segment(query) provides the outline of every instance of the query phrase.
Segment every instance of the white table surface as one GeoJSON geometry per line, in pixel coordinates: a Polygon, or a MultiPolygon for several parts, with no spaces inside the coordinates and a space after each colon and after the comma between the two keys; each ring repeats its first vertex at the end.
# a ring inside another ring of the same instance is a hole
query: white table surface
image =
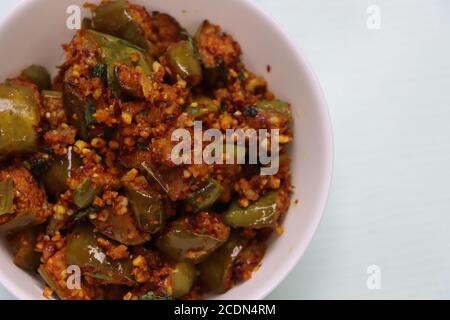
{"type": "MultiPolygon", "coordinates": [[[[449,0],[255,0],[284,26],[306,54],[318,75],[328,99],[334,127],[336,143],[335,177],[328,206],[322,223],[306,254],[292,273],[269,297],[274,299],[373,298],[377,299],[406,298],[450,298],[450,10],[449,0]],[[381,271],[381,290],[369,290],[366,285],[368,265],[378,265],[381,271]],[[381,30],[368,30],[366,22],[368,17],[366,10],[371,5],[378,5],[381,10],[381,30]]],[[[0,0],[0,19],[5,15],[18,0],[0,0]]],[[[13,299],[8,292],[0,286],[0,298],[13,299]]]]}

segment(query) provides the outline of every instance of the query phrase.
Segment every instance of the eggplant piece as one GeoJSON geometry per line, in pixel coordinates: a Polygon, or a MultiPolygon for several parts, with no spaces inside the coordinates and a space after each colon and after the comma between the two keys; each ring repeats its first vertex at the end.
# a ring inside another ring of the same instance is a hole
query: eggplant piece
{"type": "Polygon", "coordinates": [[[20,231],[30,227],[44,223],[51,213],[50,206],[47,201],[46,195],[44,191],[31,174],[25,167],[12,166],[0,172],[0,181],[4,181],[2,193],[0,195],[0,199],[5,200],[5,213],[0,215],[0,233],[12,233],[20,231]],[[23,198],[26,194],[26,198],[19,199],[15,198],[19,195],[23,198]],[[13,202],[13,210],[11,210],[11,199],[13,202]]]}
{"type": "Polygon", "coordinates": [[[234,228],[251,228],[258,229],[270,227],[274,227],[276,224],[280,215],[280,211],[277,204],[278,192],[276,191],[271,191],[246,208],[242,208],[236,199],[224,214],[224,221],[230,226],[234,228]]]}
{"type": "Polygon", "coordinates": [[[95,119],[94,115],[96,111],[96,107],[93,99],[84,95],[79,89],[76,81],[72,77],[72,69],[68,69],[64,77],[64,88],[63,93],[64,109],[69,122],[77,129],[77,133],[80,138],[88,142],[93,137],[91,132],[95,123],[95,119]]]}
{"type": "Polygon", "coordinates": [[[140,230],[134,216],[128,212],[123,215],[116,214],[112,208],[105,208],[106,212],[100,212],[98,215],[107,214],[107,221],[101,221],[98,219],[91,219],[92,224],[96,227],[98,231],[107,237],[128,246],[134,246],[143,244],[150,240],[150,235],[147,233],[140,230]]]}
{"type": "Polygon", "coordinates": [[[125,188],[126,194],[131,204],[132,209],[140,230],[152,234],[158,232],[163,227],[165,220],[165,216],[162,202],[158,193],[152,191],[148,188],[144,188],[134,183],[126,183],[125,188]]]}
{"type": "Polygon", "coordinates": [[[186,200],[186,202],[190,207],[194,213],[197,213],[208,209],[214,205],[221,196],[223,192],[222,186],[216,181],[212,179],[207,180],[199,189],[189,194],[186,200]]]}
{"type": "Polygon", "coordinates": [[[51,88],[51,78],[50,74],[45,67],[36,65],[31,65],[31,66],[27,68],[22,71],[21,76],[36,85],[40,91],[45,90],[50,90],[51,88]]]}
{"type": "Polygon", "coordinates": [[[72,147],[69,147],[66,155],[57,157],[51,162],[48,169],[41,177],[41,181],[48,194],[55,196],[63,193],[68,190],[68,185],[67,187],[66,181],[71,175],[72,171],[82,166],[82,162],[79,156],[74,152],[72,147]]]}
{"type": "Polygon", "coordinates": [[[131,99],[134,100],[142,100],[145,98],[144,94],[144,90],[141,81],[142,73],[133,67],[125,64],[119,64],[115,66],[115,74],[117,86],[119,91],[118,92],[122,99],[127,100],[131,99]]]}
{"type": "Polygon", "coordinates": [[[92,29],[93,28],[93,24],[92,19],[88,18],[83,18],[82,23],[82,29],[84,30],[88,29],[92,29]]]}
{"type": "Polygon", "coordinates": [[[221,294],[227,292],[233,285],[234,281],[232,271],[233,263],[248,241],[237,233],[233,233],[227,243],[220,248],[215,252],[205,261],[199,265],[200,275],[200,280],[212,293],[221,294]]]}
{"type": "Polygon", "coordinates": [[[178,75],[185,80],[190,84],[194,86],[198,84],[202,81],[202,69],[200,61],[197,57],[196,51],[192,41],[184,40],[173,44],[167,49],[166,55],[165,55],[169,66],[173,73],[178,75]]]}
{"type": "Polygon", "coordinates": [[[172,292],[172,296],[175,300],[181,298],[186,295],[190,292],[192,287],[196,280],[198,272],[196,268],[193,264],[186,262],[181,262],[176,265],[171,277],[172,292]]]}
{"type": "Polygon", "coordinates": [[[151,163],[145,161],[140,164],[140,167],[146,172],[147,176],[157,183],[166,194],[170,195],[170,189],[169,185],[161,174],[151,163]]]}
{"type": "Polygon", "coordinates": [[[73,201],[80,209],[84,209],[91,205],[95,198],[95,197],[100,195],[103,191],[103,187],[96,185],[92,182],[90,178],[86,178],[74,191],[74,197],[73,201]]]}
{"type": "Polygon", "coordinates": [[[11,233],[13,232],[22,230],[30,226],[40,223],[32,213],[21,213],[16,216],[11,220],[6,223],[0,225],[0,233],[11,233]]]}
{"type": "Polygon", "coordinates": [[[14,235],[11,242],[15,248],[16,246],[16,252],[14,258],[14,263],[19,267],[24,270],[29,271],[36,271],[40,264],[41,253],[35,251],[36,240],[38,233],[45,230],[40,226],[39,226],[24,230],[14,235]]]}
{"type": "Polygon", "coordinates": [[[44,267],[42,264],[38,269],[39,274],[45,282],[53,291],[57,296],[59,299],[63,300],[67,300],[71,297],[67,295],[66,295],[65,291],[62,289],[56,281],[44,267]]]}
{"type": "Polygon", "coordinates": [[[38,146],[38,136],[36,129],[39,125],[40,120],[39,109],[39,103],[36,98],[34,91],[28,87],[16,85],[0,85],[0,158],[13,155],[31,152],[35,151],[38,146]]]}
{"type": "Polygon", "coordinates": [[[117,64],[127,64],[125,65],[140,67],[144,75],[148,76],[152,76],[152,66],[154,59],[150,56],[141,48],[127,41],[113,36],[90,30],[86,30],[85,33],[89,40],[96,44],[99,48],[101,52],[101,59],[107,67],[107,82],[109,87],[115,95],[120,95],[120,85],[116,75],[116,68],[117,64]]]}
{"type": "Polygon", "coordinates": [[[199,28],[194,37],[195,46],[198,52],[198,55],[204,68],[203,72],[204,76],[203,84],[209,87],[215,88],[220,84],[226,84],[229,76],[229,67],[237,65],[240,59],[241,51],[239,44],[230,36],[222,32],[219,26],[211,24],[209,21],[205,20],[199,28]]]}
{"type": "Polygon", "coordinates": [[[144,49],[150,49],[153,45],[146,38],[144,32],[138,22],[132,16],[129,11],[130,5],[127,0],[115,0],[117,1],[103,2],[97,7],[93,13],[92,26],[95,30],[121,38],[130,42],[144,49]]]}
{"type": "MultiPolygon", "coordinates": [[[[121,88],[121,83],[118,81],[116,72],[118,64],[139,67],[142,72],[145,76],[151,76],[153,60],[144,50],[124,40],[105,34],[91,30],[83,30],[84,36],[86,37],[89,48],[97,48],[99,52],[101,63],[92,71],[94,77],[100,77],[103,81],[106,68],[106,82],[108,86],[117,97],[127,88],[121,88]]],[[[95,118],[96,106],[95,102],[90,96],[86,96],[78,89],[78,79],[73,78],[72,69],[68,69],[64,77],[64,107],[69,121],[77,130],[78,134],[83,140],[88,141],[93,138],[96,131],[100,131],[107,136],[110,132],[104,128],[101,130],[93,130],[97,127],[95,118]]]]}
{"type": "Polygon", "coordinates": [[[230,35],[223,33],[220,27],[212,24],[206,19],[200,26],[194,37],[195,44],[204,67],[208,70],[226,68],[231,65],[235,65],[239,60],[241,54],[241,50],[239,45],[230,35]]]}
{"type": "Polygon", "coordinates": [[[165,230],[157,241],[156,246],[163,252],[170,257],[178,261],[187,261],[195,264],[200,262],[204,259],[224,243],[228,240],[230,229],[222,223],[218,216],[207,213],[203,213],[192,216],[184,217],[174,221],[167,226],[165,230]]]}
{"type": "Polygon", "coordinates": [[[130,258],[115,261],[109,258],[101,247],[97,243],[96,239],[97,235],[94,231],[94,227],[87,225],[79,225],[68,237],[66,252],[67,265],[73,265],[78,266],[82,270],[83,274],[90,276],[107,284],[133,285],[134,281],[132,275],[132,263],[130,258]]]}

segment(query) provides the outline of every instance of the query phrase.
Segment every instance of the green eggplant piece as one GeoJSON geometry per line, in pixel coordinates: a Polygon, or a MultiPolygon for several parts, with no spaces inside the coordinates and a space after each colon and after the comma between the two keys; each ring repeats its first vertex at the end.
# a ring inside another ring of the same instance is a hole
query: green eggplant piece
{"type": "Polygon", "coordinates": [[[55,157],[50,164],[49,168],[41,177],[41,181],[47,193],[56,196],[63,193],[69,189],[66,183],[66,180],[71,177],[72,171],[82,166],[82,162],[79,156],[74,152],[72,147],[69,147],[67,155],[55,157]]]}
{"type": "Polygon", "coordinates": [[[262,197],[257,201],[246,208],[240,207],[237,200],[233,202],[228,210],[224,213],[224,221],[230,226],[234,228],[253,228],[257,229],[275,226],[280,215],[277,204],[278,191],[271,191],[262,197]]]}
{"type": "Polygon", "coordinates": [[[222,222],[214,222],[210,215],[205,219],[210,219],[211,224],[216,223],[215,229],[221,229],[222,234],[218,236],[212,234],[211,230],[203,229],[196,230],[192,225],[195,218],[194,216],[185,217],[174,221],[169,225],[166,228],[159,239],[157,240],[156,245],[160,250],[170,257],[178,261],[187,261],[195,264],[200,262],[223,244],[228,239],[229,233],[229,229],[222,222]]]}
{"type": "Polygon", "coordinates": [[[76,189],[74,192],[74,197],[73,201],[78,208],[84,209],[91,205],[95,198],[95,197],[100,195],[103,191],[103,187],[94,185],[90,178],[86,178],[76,189]]]}
{"type": "Polygon", "coordinates": [[[21,76],[26,79],[30,81],[37,86],[40,91],[45,90],[50,90],[51,88],[51,78],[50,74],[45,67],[40,66],[36,65],[32,65],[22,71],[21,76]]]}
{"type": "Polygon", "coordinates": [[[192,287],[196,280],[197,276],[197,271],[194,265],[190,263],[186,262],[179,262],[175,267],[174,271],[171,276],[172,290],[172,296],[175,300],[181,298],[186,295],[190,292],[192,287]]]}
{"type": "Polygon", "coordinates": [[[39,125],[40,121],[39,108],[39,104],[32,89],[28,87],[16,85],[7,86],[0,84],[0,158],[7,156],[36,151],[38,144],[38,136],[36,129],[39,125]]]}
{"type": "Polygon", "coordinates": [[[147,40],[143,31],[138,22],[134,20],[129,11],[130,4],[125,0],[115,0],[117,1],[103,2],[97,7],[93,13],[92,26],[95,30],[121,38],[130,42],[144,49],[148,49],[152,47],[151,42],[147,40]]]}
{"type": "Polygon", "coordinates": [[[66,294],[63,289],[60,288],[60,287],[50,274],[46,271],[43,265],[41,265],[38,269],[39,274],[45,282],[53,291],[57,296],[58,298],[62,300],[66,300],[70,298],[70,296],[66,295],[66,294]]]}
{"type": "Polygon", "coordinates": [[[233,286],[232,271],[233,263],[248,241],[237,233],[233,233],[227,243],[225,244],[216,251],[203,262],[199,265],[200,275],[200,280],[212,293],[221,294],[227,292],[233,286]]]}
{"type": "Polygon", "coordinates": [[[197,55],[192,41],[183,40],[173,44],[167,49],[166,56],[167,61],[170,68],[174,73],[178,75],[185,80],[190,84],[194,86],[200,83],[202,79],[202,69],[200,61],[197,57],[197,55]]]}
{"type": "Polygon", "coordinates": [[[96,111],[96,107],[92,98],[86,96],[81,92],[76,82],[72,80],[72,69],[68,69],[64,77],[63,86],[64,86],[63,95],[64,109],[69,122],[77,129],[77,133],[80,138],[88,142],[92,137],[91,132],[95,123],[95,119],[94,115],[96,111]]]}
{"type": "Polygon", "coordinates": [[[24,212],[26,213],[21,213],[15,216],[14,219],[6,223],[0,225],[0,234],[3,233],[11,233],[25,229],[28,227],[38,224],[41,221],[38,221],[36,217],[31,213],[28,213],[24,212]]]}
{"type": "Polygon", "coordinates": [[[136,66],[141,68],[144,74],[150,77],[152,76],[152,66],[154,59],[150,56],[141,48],[127,41],[113,36],[90,30],[85,31],[87,37],[99,47],[101,52],[101,59],[107,67],[107,82],[109,87],[115,95],[120,95],[120,85],[116,76],[116,65],[122,63],[131,66],[136,66]],[[132,56],[137,56],[137,62],[133,62],[132,56]]]}
{"type": "Polygon", "coordinates": [[[38,233],[45,230],[40,226],[27,229],[14,236],[15,245],[17,246],[17,250],[14,257],[14,262],[16,265],[24,270],[31,271],[36,271],[40,264],[41,253],[35,251],[36,240],[38,233]]]}
{"type": "Polygon", "coordinates": [[[68,237],[66,252],[67,265],[74,265],[80,267],[83,273],[94,278],[102,281],[106,284],[134,285],[134,281],[132,275],[132,264],[131,259],[113,260],[108,257],[102,248],[98,246],[96,239],[96,234],[93,227],[88,225],[78,225],[73,232],[68,237]]]}
{"type": "Polygon", "coordinates": [[[145,188],[141,188],[129,182],[125,187],[126,194],[131,204],[132,209],[140,230],[152,234],[156,233],[163,227],[165,220],[165,216],[161,199],[157,193],[145,188]]]}
{"type": "Polygon", "coordinates": [[[204,183],[201,188],[189,194],[186,200],[187,204],[191,207],[193,212],[196,213],[206,210],[213,206],[221,196],[223,192],[222,186],[216,181],[211,178],[204,183]]]}
{"type": "Polygon", "coordinates": [[[132,214],[128,213],[124,215],[117,215],[111,208],[107,208],[108,218],[106,221],[101,221],[98,219],[91,219],[92,224],[95,226],[98,231],[109,238],[128,246],[134,246],[141,245],[145,243],[150,240],[150,234],[142,231],[139,228],[136,220],[132,214]]]}

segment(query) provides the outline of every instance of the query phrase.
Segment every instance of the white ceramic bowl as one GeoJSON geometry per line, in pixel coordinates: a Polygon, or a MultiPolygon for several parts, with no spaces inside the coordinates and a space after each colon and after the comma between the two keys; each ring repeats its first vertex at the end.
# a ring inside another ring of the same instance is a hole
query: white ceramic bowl
{"type": "MultiPolygon", "coordinates": [[[[318,82],[305,58],[274,20],[264,13],[250,0],[132,0],[136,3],[144,5],[150,10],[156,10],[169,13],[179,20],[181,24],[193,32],[205,18],[222,26],[225,31],[231,33],[243,47],[244,61],[249,69],[266,77],[272,90],[280,98],[292,103],[295,117],[295,143],[292,149],[293,161],[293,183],[296,188],[292,200],[299,200],[299,204],[293,204],[284,222],[285,233],[280,237],[274,236],[259,271],[255,273],[252,279],[215,298],[224,299],[261,299],[268,295],[288,274],[303,254],[312,238],[321,218],[327,200],[332,174],[333,152],[332,134],[329,116],[325,100],[318,82]],[[267,65],[271,65],[271,72],[267,72],[267,65]]],[[[67,8],[71,5],[82,5],[86,0],[22,0],[7,18],[0,23],[0,60],[2,64],[0,71],[0,80],[14,76],[25,67],[31,64],[41,64],[55,71],[55,66],[62,62],[64,56],[60,44],[69,42],[74,33],[66,28],[67,8]]],[[[0,244],[0,281],[14,295],[20,299],[42,299],[43,283],[36,277],[21,270],[14,265],[6,241],[2,240],[0,244]]]]}

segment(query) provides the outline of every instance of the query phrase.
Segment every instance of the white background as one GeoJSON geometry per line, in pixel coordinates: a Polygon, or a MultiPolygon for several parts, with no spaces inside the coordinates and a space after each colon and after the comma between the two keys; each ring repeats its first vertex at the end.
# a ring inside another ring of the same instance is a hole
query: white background
{"type": "MultiPolygon", "coordinates": [[[[293,272],[270,297],[275,299],[354,298],[450,298],[450,0],[255,0],[281,23],[308,57],[322,84],[330,106],[336,141],[336,157],[334,181],[327,210],[322,223],[309,249],[293,272]],[[368,265],[379,265],[382,273],[381,290],[368,290],[366,286],[368,265]],[[378,5],[381,10],[381,30],[369,30],[366,25],[367,9],[371,5],[378,5]]],[[[20,0],[0,0],[0,18],[7,14],[9,9],[20,0]]],[[[0,299],[13,298],[7,291],[0,287],[0,299]]],[[[269,45],[264,50],[277,50],[269,45]]]]}

